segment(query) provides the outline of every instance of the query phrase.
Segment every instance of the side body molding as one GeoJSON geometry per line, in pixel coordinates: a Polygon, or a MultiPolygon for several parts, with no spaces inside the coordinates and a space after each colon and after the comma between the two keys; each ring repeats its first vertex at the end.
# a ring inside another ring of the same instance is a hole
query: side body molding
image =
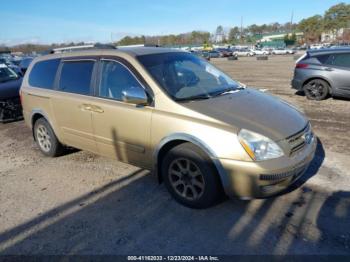
{"type": "Polygon", "coordinates": [[[220,161],[214,151],[203,141],[191,135],[184,133],[174,133],[172,134],[167,136],[162,139],[154,150],[153,157],[154,168],[153,169],[157,176],[158,175],[157,170],[159,154],[162,148],[168,143],[173,141],[180,140],[186,141],[194,144],[203,150],[209,156],[217,170],[225,193],[229,194],[232,192],[229,188],[230,182],[225,170],[220,162],[220,161]]]}

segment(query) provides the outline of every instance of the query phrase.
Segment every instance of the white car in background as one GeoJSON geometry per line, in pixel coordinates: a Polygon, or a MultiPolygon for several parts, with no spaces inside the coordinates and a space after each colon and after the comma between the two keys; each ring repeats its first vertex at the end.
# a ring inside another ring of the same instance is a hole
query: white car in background
{"type": "Polygon", "coordinates": [[[238,56],[254,56],[255,54],[252,50],[248,49],[237,49],[239,50],[235,50],[233,53],[233,55],[238,56]]]}
{"type": "Polygon", "coordinates": [[[252,52],[256,55],[268,55],[271,53],[267,50],[259,49],[251,49],[251,53],[252,52]]]}
{"type": "Polygon", "coordinates": [[[289,54],[289,51],[286,49],[282,48],[278,48],[273,50],[272,49],[272,54],[277,55],[284,55],[289,54]]]}

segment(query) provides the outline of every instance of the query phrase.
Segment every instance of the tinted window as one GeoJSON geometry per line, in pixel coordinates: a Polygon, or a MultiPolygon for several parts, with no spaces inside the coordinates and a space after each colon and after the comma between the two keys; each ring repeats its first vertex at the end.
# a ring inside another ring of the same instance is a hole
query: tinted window
{"type": "Polygon", "coordinates": [[[125,66],[117,62],[111,61],[101,61],[101,74],[99,88],[99,96],[118,100],[122,100],[122,92],[125,90],[130,89],[134,87],[142,87],[140,84],[131,73],[125,66]]]}
{"type": "Polygon", "coordinates": [[[54,82],[56,74],[60,61],[59,59],[54,59],[50,60],[42,61],[36,63],[33,67],[30,73],[29,78],[29,84],[34,87],[36,87],[48,89],[52,89],[53,87],[54,82]]]}
{"type": "Polygon", "coordinates": [[[335,66],[346,67],[350,68],[350,53],[345,53],[343,54],[336,54],[334,55],[334,59],[333,63],[335,66]]]}
{"type": "Polygon", "coordinates": [[[63,91],[85,95],[90,94],[90,87],[94,62],[95,61],[75,61],[73,62],[64,62],[62,68],[59,84],[59,90],[63,91]]]}
{"type": "Polygon", "coordinates": [[[318,61],[322,64],[332,64],[331,58],[333,57],[330,55],[321,55],[316,57],[318,61]]]}

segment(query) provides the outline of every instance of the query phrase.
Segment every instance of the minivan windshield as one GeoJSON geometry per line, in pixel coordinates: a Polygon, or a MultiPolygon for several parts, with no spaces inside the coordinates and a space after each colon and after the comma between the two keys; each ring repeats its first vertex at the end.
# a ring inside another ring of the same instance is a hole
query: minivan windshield
{"type": "Polygon", "coordinates": [[[203,59],[189,53],[181,52],[171,52],[169,53],[164,53],[138,56],[138,59],[141,63],[164,90],[174,99],[178,101],[185,100],[205,99],[232,91],[236,91],[242,87],[231,78],[203,59]]]}

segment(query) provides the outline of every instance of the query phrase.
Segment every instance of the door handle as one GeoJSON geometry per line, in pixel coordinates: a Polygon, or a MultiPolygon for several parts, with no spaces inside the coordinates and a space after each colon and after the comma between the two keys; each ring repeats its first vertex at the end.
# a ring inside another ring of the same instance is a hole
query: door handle
{"type": "Polygon", "coordinates": [[[83,104],[79,106],[81,107],[80,108],[81,110],[92,111],[92,109],[93,109],[91,105],[87,104],[83,104]]]}
{"type": "Polygon", "coordinates": [[[103,113],[104,111],[101,107],[93,105],[92,106],[92,111],[98,113],[103,113]]]}

